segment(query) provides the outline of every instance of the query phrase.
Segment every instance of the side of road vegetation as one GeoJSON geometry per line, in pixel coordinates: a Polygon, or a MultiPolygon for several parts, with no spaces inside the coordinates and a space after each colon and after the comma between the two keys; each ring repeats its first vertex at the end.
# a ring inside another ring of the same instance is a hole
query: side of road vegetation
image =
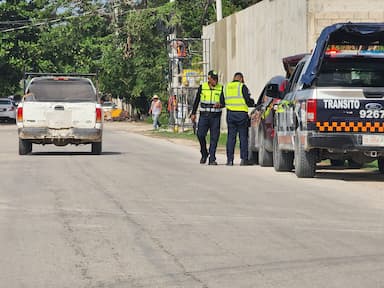
{"type": "MultiPolygon", "coordinates": [[[[178,130],[180,131],[175,132],[172,128],[163,128],[163,125],[160,129],[156,130],[151,130],[147,132],[151,134],[151,135],[161,137],[167,138],[182,139],[189,140],[198,143],[198,140],[196,134],[194,134],[193,129],[189,128],[189,127],[183,131],[178,130]]],[[[227,139],[227,134],[226,132],[222,132],[221,131],[220,136],[218,143],[218,147],[222,147],[225,148],[227,139]]],[[[209,134],[208,132],[207,138],[207,142],[209,145],[209,134]]]]}

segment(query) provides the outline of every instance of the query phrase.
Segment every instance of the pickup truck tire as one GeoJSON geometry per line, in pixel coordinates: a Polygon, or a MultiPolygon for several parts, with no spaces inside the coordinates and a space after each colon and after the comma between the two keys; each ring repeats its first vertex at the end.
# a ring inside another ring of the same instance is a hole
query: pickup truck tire
{"type": "Polygon", "coordinates": [[[293,152],[280,150],[278,147],[278,138],[275,134],[275,136],[273,139],[273,164],[275,171],[280,172],[284,172],[292,171],[293,167],[293,160],[294,156],[293,152]]]}
{"type": "Polygon", "coordinates": [[[254,143],[254,133],[252,129],[251,128],[249,132],[248,145],[248,161],[253,164],[257,165],[259,164],[258,157],[258,151],[254,151],[253,148],[255,146],[254,143]]]}
{"type": "Polygon", "coordinates": [[[248,151],[248,161],[253,164],[257,165],[259,164],[258,157],[258,152],[256,151],[254,151],[250,149],[248,151]]]}
{"type": "Polygon", "coordinates": [[[358,169],[362,168],[363,164],[353,161],[355,160],[348,159],[347,162],[348,164],[348,168],[354,169],[358,169]]]}
{"type": "Polygon", "coordinates": [[[19,139],[19,155],[26,155],[31,153],[32,151],[32,144],[31,142],[27,140],[19,139]]]}
{"type": "Polygon", "coordinates": [[[102,142],[95,142],[91,144],[92,146],[92,147],[91,151],[93,155],[100,155],[102,151],[102,142]]]}
{"type": "Polygon", "coordinates": [[[377,161],[378,163],[378,165],[379,173],[384,174],[384,157],[378,157],[377,161]]]}
{"type": "Polygon", "coordinates": [[[316,170],[316,150],[313,149],[308,151],[305,151],[303,146],[300,142],[300,140],[297,134],[295,136],[295,144],[294,142],[295,150],[294,155],[295,173],[298,178],[313,178],[315,174],[316,170]]]}
{"type": "Polygon", "coordinates": [[[269,167],[273,166],[273,157],[272,153],[266,150],[265,147],[265,140],[264,131],[265,130],[261,129],[259,134],[260,136],[260,140],[258,154],[259,165],[263,167],[269,167]]]}

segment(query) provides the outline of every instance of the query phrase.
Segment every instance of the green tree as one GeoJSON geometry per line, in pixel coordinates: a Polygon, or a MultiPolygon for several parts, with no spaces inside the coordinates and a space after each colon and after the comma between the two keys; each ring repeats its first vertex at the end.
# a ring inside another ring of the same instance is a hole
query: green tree
{"type": "Polygon", "coordinates": [[[29,25],[32,23],[30,19],[37,15],[36,11],[42,7],[39,3],[35,3],[24,1],[6,1],[1,3],[0,8],[1,34],[2,34],[0,52],[0,73],[2,76],[0,79],[1,95],[9,95],[19,92],[20,88],[19,82],[22,77],[23,72],[25,68],[25,63],[24,59],[28,58],[31,48],[31,43],[37,41],[38,37],[38,28],[29,25]],[[28,28],[22,29],[18,29],[24,26],[28,28]]]}
{"type": "MultiPolygon", "coordinates": [[[[0,30],[2,34],[0,53],[0,93],[4,95],[16,93],[24,71],[45,72],[78,72],[82,73],[99,72],[100,88],[114,97],[124,98],[135,105],[146,102],[139,99],[148,99],[155,93],[165,96],[167,87],[166,71],[168,70],[167,35],[175,31],[178,37],[201,37],[202,26],[215,21],[214,0],[177,0],[170,4],[168,0],[151,0],[141,1],[138,6],[129,6],[126,1],[120,1],[119,12],[117,16],[109,1],[101,0],[90,1],[86,0],[75,1],[59,0],[25,0],[23,1],[0,1],[0,30]]],[[[226,16],[255,2],[250,0],[223,0],[223,14],[226,16]]]]}

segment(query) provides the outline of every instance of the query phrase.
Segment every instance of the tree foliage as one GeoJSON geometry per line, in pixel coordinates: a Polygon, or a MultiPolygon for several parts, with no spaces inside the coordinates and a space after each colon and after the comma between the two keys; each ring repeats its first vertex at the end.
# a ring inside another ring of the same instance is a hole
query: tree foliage
{"type": "MultiPolygon", "coordinates": [[[[113,97],[123,98],[135,105],[142,103],[142,99],[149,99],[153,94],[166,95],[167,81],[166,72],[168,68],[167,35],[175,31],[177,37],[201,37],[202,26],[214,22],[216,17],[214,0],[177,0],[171,3],[167,0],[130,1],[139,4],[136,6],[128,5],[129,1],[119,1],[120,5],[112,7],[111,1],[93,1],[41,0],[33,1],[0,1],[0,29],[2,36],[0,51],[0,92],[2,96],[20,93],[20,81],[24,71],[43,72],[70,72],[87,73],[98,72],[100,89],[113,97]]],[[[251,0],[223,1],[223,17],[257,2],[251,0]]]]}

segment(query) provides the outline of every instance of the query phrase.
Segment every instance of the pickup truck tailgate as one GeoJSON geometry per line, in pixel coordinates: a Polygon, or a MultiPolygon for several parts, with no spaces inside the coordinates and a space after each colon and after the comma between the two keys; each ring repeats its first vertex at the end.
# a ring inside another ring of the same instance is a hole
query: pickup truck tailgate
{"type": "Polygon", "coordinates": [[[57,102],[24,102],[23,107],[23,127],[47,127],[53,129],[65,129],[74,127],[81,128],[94,128],[96,123],[96,108],[94,103],[87,102],[81,103],[57,102]]]}
{"type": "Polygon", "coordinates": [[[320,132],[354,132],[365,133],[384,132],[384,99],[380,98],[364,98],[364,91],[361,89],[319,90],[317,97],[317,105],[316,130],[320,132]]]}

